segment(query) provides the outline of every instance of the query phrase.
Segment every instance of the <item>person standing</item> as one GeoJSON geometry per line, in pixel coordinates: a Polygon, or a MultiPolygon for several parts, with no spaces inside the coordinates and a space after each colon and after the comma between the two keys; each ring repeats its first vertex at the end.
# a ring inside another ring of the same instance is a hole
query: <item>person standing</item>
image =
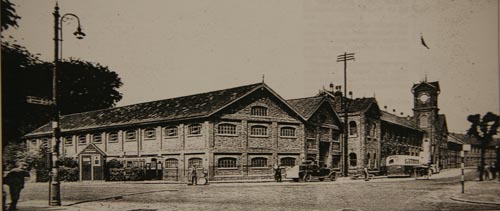
{"type": "Polygon", "coordinates": [[[196,167],[197,166],[193,165],[191,171],[191,184],[193,185],[197,185],[197,174],[196,167]]]}
{"type": "Polygon", "coordinates": [[[20,197],[21,190],[24,188],[25,178],[25,177],[29,177],[29,173],[26,171],[27,167],[26,163],[20,162],[16,164],[17,167],[9,171],[5,177],[3,179],[3,183],[9,186],[9,191],[11,199],[11,202],[8,210],[17,210],[17,204],[20,197]]]}
{"type": "Polygon", "coordinates": [[[282,182],[282,180],[281,169],[278,165],[275,170],[275,178],[276,182],[282,182]]]}

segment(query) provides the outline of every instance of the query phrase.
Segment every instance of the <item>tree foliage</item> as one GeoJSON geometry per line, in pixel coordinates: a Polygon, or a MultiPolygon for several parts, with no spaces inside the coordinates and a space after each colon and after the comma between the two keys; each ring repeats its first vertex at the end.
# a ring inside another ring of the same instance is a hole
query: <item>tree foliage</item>
{"type": "Polygon", "coordinates": [[[21,18],[16,14],[15,5],[8,0],[2,0],[1,3],[1,29],[4,30],[8,29],[10,27],[18,27],[17,20],[21,18]]]}
{"type": "Polygon", "coordinates": [[[497,130],[499,126],[500,121],[499,116],[491,112],[488,112],[482,117],[478,114],[468,116],[467,121],[471,122],[471,126],[467,132],[467,135],[474,137],[481,142],[480,163],[480,173],[479,178],[481,182],[483,179],[485,163],[485,150],[488,145],[492,140],[493,136],[497,134],[497,130]]]}
{"type": "MultiPolygon", "coordinates": [[[[26,96],[32,96],[50,99],[52,98],[52,76],[53,64],[48,62],[43,62],[20,45],[5,43],[1,44],[2,76],[2,112],[3,126],[2,130],[3,146],[7,143],[16,141],[20,137],[25,134],[48,122],[51,115],[51,109],[49,106],[29,104],[26,100],[26,96]]],[[[58,72],[58,94],[59,98],[58,103],[61,114],[68,114],[112,107],[122,98],[122,94],[117,90],[122,84],[120,77],[106,66],[77,59],[71,59],[60,62],[58,72]]]]}

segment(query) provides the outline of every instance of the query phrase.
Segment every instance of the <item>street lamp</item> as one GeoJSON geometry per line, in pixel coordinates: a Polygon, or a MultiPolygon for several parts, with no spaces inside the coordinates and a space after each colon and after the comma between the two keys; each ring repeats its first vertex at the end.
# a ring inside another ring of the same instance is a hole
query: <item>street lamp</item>
{"type": "Polygon", "coordinates": [[[59,150],[60,140],[61,134],[60,133],[59,120],[60,110],[58,106],[57,99],[58,98],[57,93],[57,76],[58,68],[60,61],[60,57],[63,56],[59,54],[59,50],[60,44],[62,47],[62,23],[65,17],[70,16],[74,17],[78,20],[78,25],[77,29],[74,33],[77,39],[82,39],[86,34],[82,32],[79,18],[74,14],[70,13],[64,14],[61,18],[59,11],[59,7],[57,1],[53,15],[54,15],[54,62],[52,86],[52,103],[53,107],[52,124],[53,133],[52,142],[54,144],[51,151],[50,162],[51,167],[52,167],[50,176],[49,185],[49,206],[61,206],[60,182],[58,177],[59,173],[59,158],[60,154],[59,150]]]}

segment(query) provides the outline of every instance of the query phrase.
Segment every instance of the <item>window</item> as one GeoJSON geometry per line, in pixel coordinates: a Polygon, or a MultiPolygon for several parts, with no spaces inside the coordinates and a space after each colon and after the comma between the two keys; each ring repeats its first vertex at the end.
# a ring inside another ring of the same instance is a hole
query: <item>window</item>
{"type": "Polygon", "coordinates": [[[153,128],[147,128],[149,129],[145,129],[144,132],[144,138],[147,139],[156,139],[156,130],[153,128]]]}
{"type": "Polygon", "coordinates": [[[280,136],[285,137],[295,137],[295,128],[291,127],[285,127],[281,128],[280,132],[280,136]]]}
{"type": "Polygon", "coordinates": [[[137,132],[134,130],[128,130],[130,131],[126,131],[126,141],[135,141],[137,138],[137,132]]]}
{"type": "Polygon", "coordinates": [[[218,134],[222,134],[227,135],[225,134],[235,135],[236,133],[236,125],[230,124],[219,124],[218,127],[218,134]]]}
{"type": "Polygon", "coordinates": [[[87,135],[81,135],[79,136],[78,137],[78,144],[86,144],[87,143],[86,136],[87,135]]]}
{"type": "Polygon", "coordinates": [[[219,159],[218,160],[218,168],[234,168],[238,167],[236,165],[236,160],[238,159],[234,158],[221,158],[219,159]]]}
{"type": "Polygon", "coordinates": [[[282,158],[280,163],[282,167],[283,166],[295,166],[296,162],[296,159],[291,157],[284,157],[286,158],[282,158]]]}
{"type": "Polygon", "coordinates": [[[198,168],[202,167],[202,165],[203,163],[201,158],[190,158],[188,161],[188,167],[190,168],[194,166],[196,166],[198,168]]]}
{"type": "Polygon", "coordinates": [[[169,126],[171,127],[166,127],[165,130],[165,137],[177,137],[178,135],[178,128],[174,126],[169,126]]]}
{"type": "Polygon", "coordinates": [[[64,141],[65,145],[72,145],[73,143],[73,141],[72,136],[68,136],[64,138],[64,141]]]}
{"type": "Polygon", "coordinates": [[[251,129],[250,135],[259,136],[267,136],[267,127],[265,126],[259,125],[255,125],[257,126],[252,126],[251,129]]]}
{"type": "Polygon", "coordinates": [[[349,156],[350,166],[357,166],[357,155],[354,153],[350,153],[349,156]]]}
{"type": "Polygon", "coordinates": [[[188,131],[189,135],[196,135],[201,134],[201,125],[199,124],[194,124],[196,125],[191,125],[188,127],[188,131]]]}
{"type": "Polygon", "coordinates": [[[255,106],[251,108],[251,115],[254,116],[267,116],[267,108],[262,106],[255,106]]]}
{"type": "Polygon", "coordinates": [[[112,143],[118,142],[118,133],[116,132],[112,132],[110,133],[109,134],[109,142],[112,143]]]}
{"type": "Polygon", "coordinates": [[[351,121],[350,123],[349,121],[349,135],[353,136],[357,134],[357,125],[355,121],[351,121]]]}
{"type": "Polygon", "coordinates": [[[420,127],[424,128],[428,127],[428,117],[425,115],[424,115],[420,117],[420,127]]]}
{"type": "Polygon", "coordinates": [[[251,167],[267,167],[267,158],[260,157],[256,157],[256,158],[251,159],[251,167]]]}
{"type": "Polygon", "coordinates": [[[165,168],[178,168],[178,160],[174,158],[168,158],[170,159],[166,159],[165,162],[165,168]]]}
{"type": "Polygon", "coordinates": [[[102,143],[102,134],[98,133],[94,134],[92,136],[92,143],[102,143]]]}
{"type": "Polygon", "coordinates": [[[41,146],[39,147],[43,148],[41,147],[45,148],[49,148],[49,140],[45,138],[46,139],[42,139],[41,142],[41,146]]]}

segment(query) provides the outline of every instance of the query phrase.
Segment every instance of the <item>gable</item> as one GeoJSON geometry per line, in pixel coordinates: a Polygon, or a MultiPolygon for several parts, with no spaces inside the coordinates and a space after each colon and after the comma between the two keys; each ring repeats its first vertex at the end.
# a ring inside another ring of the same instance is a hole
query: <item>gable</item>
{"type": "Polygon", "coordinates": [[[341,125],[341,120],[333,109],[332,105],[328,102],[324,101],[308,120],[308,123],[317,124],[325,124],[334,125],[338,127],[341,125]]]}
{"type": "Polygon", "coordinates": [[[223,109],[215,114],[214,117],[236,119],[250,119],[254,118],[259,119],[267,118],[271,119],[278,119],[286,121],[293,121],[298,122],[303,121],[303,118],[294,110],[280,99],[272,93],[266,88],[262,88],[254,91],[243,98],[223,109]],[[258,116],[252,115],[252,108],[257,107],[265,108],[267,112],[267,116],[258,116]]]}
{"type": "Polygon", "coordinates": [[[105,155],[107,154],[100,149],[94,144],[89,144],[88,146],[83,149],[79,154],[78,152],[78,155],[83,154],[99,154],[103,156],[107,156],[105,155]]]}

